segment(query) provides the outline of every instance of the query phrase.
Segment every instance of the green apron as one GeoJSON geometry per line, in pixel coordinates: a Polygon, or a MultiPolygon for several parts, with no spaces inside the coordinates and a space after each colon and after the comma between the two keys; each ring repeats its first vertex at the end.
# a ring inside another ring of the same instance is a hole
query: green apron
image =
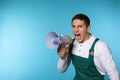
{"type": "Polygon", "coordinates": [[[95,64],[94,63],[94,47],[95,43],[100,39],[96,38],[92,45],[90,50],[89,51],[89,56],[90,57],[86,58],[72,54],[71,51],[72,53],[73,42],[74,44],[75,39],[73,39],[73,41],[71,45],[70,44],[70,49],[69,52],[70,50],[70,54],[72,61],[72,62],[75,68],[75,74],[76,74],[74,78],[74,80],[104,80],[104,75],[101,75],[96,68],[95,64]]]}

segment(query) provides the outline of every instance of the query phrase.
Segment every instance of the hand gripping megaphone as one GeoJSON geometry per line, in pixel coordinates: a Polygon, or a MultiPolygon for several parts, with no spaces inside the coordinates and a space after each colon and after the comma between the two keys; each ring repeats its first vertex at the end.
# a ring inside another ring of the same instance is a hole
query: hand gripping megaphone
{"type": "Polygon", "coordinates": [[[62,35],[58,36],[55,32],[49,32],[46,37],[46,44],[49,49],[53,49],[58,48],[59,44],[60,45],[70,44],[72,42],[72,38],[70,36],[66,35],[62,35]]]}

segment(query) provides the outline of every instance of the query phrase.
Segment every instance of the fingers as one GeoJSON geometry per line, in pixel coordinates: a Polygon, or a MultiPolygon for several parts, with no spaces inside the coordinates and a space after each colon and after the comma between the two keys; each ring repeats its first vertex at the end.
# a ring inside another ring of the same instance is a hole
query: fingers
{"type": "Polygon", "coordinates": [[[68,49],[69,47],[69,45],[67,43],[65,46],[65,49],[68,49]]]}
{"type": "Polygon", "coordinates": [[[65,45],[65,52],[68,53],[69,45],[65,45]]]}
{"type": "Polygon", "coordinates": [[[69,45],[67,44],[65,45],[60,45],[58,48],[58,55],[59,55],[61,59],[65,60],[67,56],[69,48],[69,45]]]}
{"type": "Polygon", "coordinates": [[[61,53],[65,53],[65,45],[60,45],[58,48],[58,53],[60,54],[61,53]]]}
{"type": "Polygon", "coordinates": [[[58,52],[57,50],[58,54],[68,53],[69,45],[67,44],[65,45],[60,45],[58,48],[58,52]]]}

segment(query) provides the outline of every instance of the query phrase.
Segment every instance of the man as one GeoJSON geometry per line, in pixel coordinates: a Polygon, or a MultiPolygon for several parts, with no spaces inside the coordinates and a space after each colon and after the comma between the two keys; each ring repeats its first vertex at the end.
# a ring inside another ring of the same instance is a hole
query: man
{"type": "Polygon", "coordinates": [[[72,32],[74,35],[74,37],[71,44],[61,45],[58,48],[58,55],[60,56],[60,60],[58,62],[58,68],[60,72],[65,72],[67,69],[72,59],[72,62],[75,68],[75,72],[76,74],[74,78],[74,80],[104,80],[104,76],[106,72],[111,80],[119,80],[119,76],[118,71],[115,64],[111,53],[109,48],[106,43],[102,41],[97,38],[92,34],[90,32],[90,22],[89,17],[83,14],[78,14],[74,16],[72,20],[72,32]]]}

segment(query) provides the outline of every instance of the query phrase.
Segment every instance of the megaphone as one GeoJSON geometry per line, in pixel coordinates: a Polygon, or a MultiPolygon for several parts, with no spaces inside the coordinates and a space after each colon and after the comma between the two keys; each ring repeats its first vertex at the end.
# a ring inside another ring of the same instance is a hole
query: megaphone
{"type": "Polygon", "coordinates": [[[53,49],[58,48],[59,44],[60,45],[70,44],[72,42],[72,38],[70,36],[66,35],[62,35],[58,36],[55,32],[49,32],[46,37],[46,44],[49,49],[53,49]]]}

